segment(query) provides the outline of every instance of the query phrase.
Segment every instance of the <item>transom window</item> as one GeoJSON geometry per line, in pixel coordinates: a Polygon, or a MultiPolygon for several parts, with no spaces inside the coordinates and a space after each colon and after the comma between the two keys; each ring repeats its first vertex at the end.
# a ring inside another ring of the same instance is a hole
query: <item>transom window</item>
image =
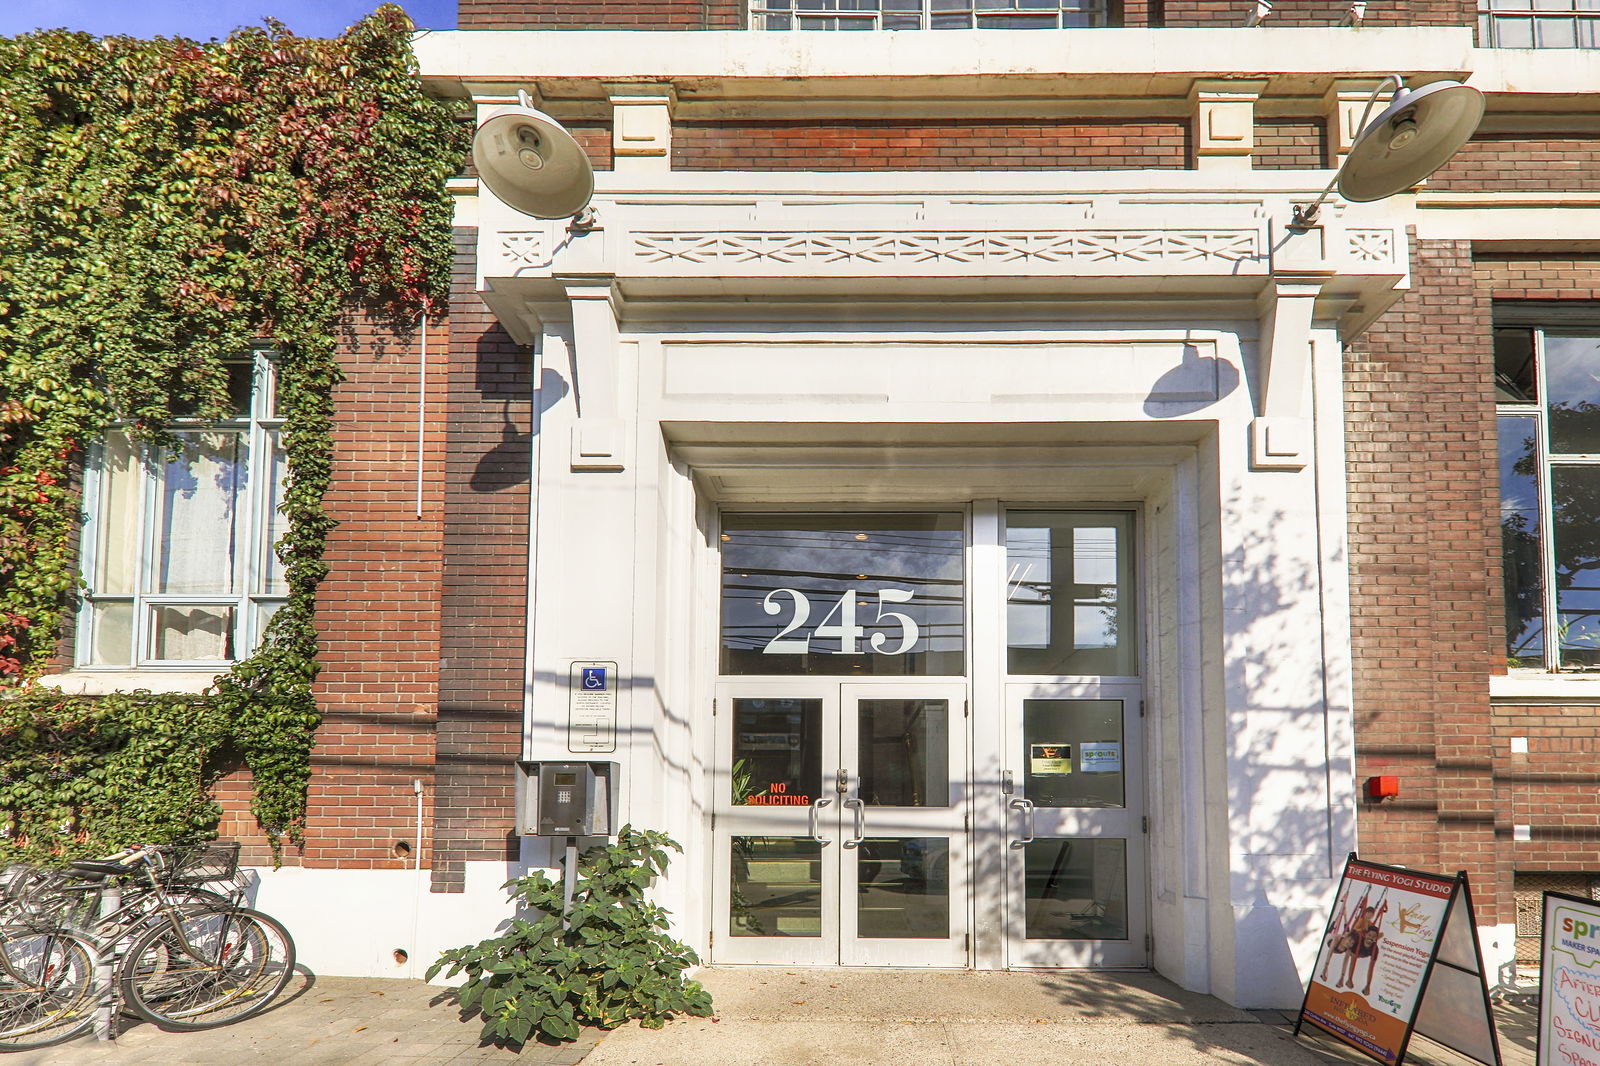
{"type": "Polygon", "coordinates": [[[1503,325],[1495,331],[1502,545],[1507,653],[1510,666],[1563,670],[1600,670],[1600,308],[1595,308],[1594,324],[1503,325]]]}
{"type": "Polygon", "coordinates": [[[86,667],[207,666],[230,662],[247,655],[288,593],[283,567],[272,548],[287,528],[279,509],[286,474],[273,367],[266,351],[231,366],[234,416],[224,421],[177,429],[172,447],[160,450],[139,444],[126,430],[112,429],[92,453],[86,483],[86,520],[81,547],[86,586],[79,626],[77,663],[86,667]]]}
{"type": "Polygon", "coordinates": [[[1515,48],[1600,48],[1600,0],[1479,0],[1479,42],[1484,47],[1515,48]]]}
{"type": "Polygon", "coordinates": [[[764,30],[1038,29],[1087,28],[1121,24],[1119,0],[752,0],[752,27],[764,30]]]}
{"type": "Polygon", "coordinates": [[[844,514],[724,514],[722,524],[722,673],[732,675],[956,675],[965,671],[965,627],[964,520],[958,513],[852,513],[844,514]]]}

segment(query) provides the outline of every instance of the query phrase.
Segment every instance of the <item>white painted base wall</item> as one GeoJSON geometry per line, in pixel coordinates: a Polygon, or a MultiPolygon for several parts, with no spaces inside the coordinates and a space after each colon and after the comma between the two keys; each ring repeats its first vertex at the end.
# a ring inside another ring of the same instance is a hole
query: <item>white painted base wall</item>
{"type": "MultiPolygon", "coordinates": [[[[284,922],[296,942],[298,962],[316,976],[421,978],[442,951],[492,937],[514,912],[502,885],[513,877],[525,875],[529,868],[502,862],[468,862],[465,871],[465,890],[460,893],[430,893],[430,870],[354,870],[256,867],[253,905],[284,922]],[[396,962],[395,950],[406,952],[405,962],[396,962]]],[[[458,984],[440,974],[433,984],[458,984]]]]}

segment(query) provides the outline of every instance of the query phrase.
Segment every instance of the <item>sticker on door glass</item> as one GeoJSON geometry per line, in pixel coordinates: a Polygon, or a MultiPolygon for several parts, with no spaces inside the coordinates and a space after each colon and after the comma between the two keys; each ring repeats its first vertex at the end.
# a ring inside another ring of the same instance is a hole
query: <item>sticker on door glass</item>
{"type": "Polygon", "coordinates": [[[1065,775],[1072,773],[1072,746],[1068,744],[1031,744],[1030,749],[1029,772],[1032,776],[1065,775]]]}
{"type": "Polygon", "coordinates": [[[1121,742],[1087,742],[1079,745],[1079,769],[1085,773],[1121,773],[1122,767],[1121,742]]]}

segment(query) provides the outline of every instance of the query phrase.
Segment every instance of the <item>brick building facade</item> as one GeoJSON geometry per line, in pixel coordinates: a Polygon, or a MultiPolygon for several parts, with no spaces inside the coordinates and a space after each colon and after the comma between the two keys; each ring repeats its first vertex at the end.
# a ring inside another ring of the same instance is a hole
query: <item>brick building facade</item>
{"type": "Polygon", "coordinates": [[[688,940],[711,960],[968,966],[1145,966],[1246,1007],[1294,1003],[1345,854],[1471,877],[1485,956],[1496,966],[1515,957],[1519,899],[1543,883],[1600,884],[1591,748],[1600,693],[1586,650],[1585,559],[1569,558],[1581,454],[1540,441],[1532,564],[1509,559],[1504,419],[1541,428],[1562,418],[1553,360],[1600,334],[1599,52],[1475,48],[1479,10],[1456,3],[1373,4],[1357,30],[1340,4],[1283,4],[1257,29],[1243,3],[1127,3],[1037,34],[980,7],[972,30],[832,35],[762,32],[786,18],[884,23],[890,13],[696,3],[568,5],[530,0],[461,0],[460,31],[418,38],[426,83],[489,114],[523,93],[572,132],[596,168],[598,228],[576,232],[513,212],[469,173],[456,181],[458,272],[452,305],[404,348],[371,323],[352,323],[341,390],[320,691],[327,716],[315,761],[307,847],[262,881],[263,903],[312,929],[326,895],[382,888],[390,899],[310,961],[330,973],[402,973],[499,921],[498,883],[557,854],[513,824],[518,760],[614,763],[618,819],[671,830],[688,855],[660,890],[688,940]],[[1327,184],[1374,85],[1392,70],[1414,85],[1456,77],[1487,94],[1487,118],[1470,144],[1424,186],[1373,205],[1332,202],[1309,235],[1287,230],[1291,211],[1327,184]],[[618,704],[611,747],[579,738],[572,685],[582,665],[612,668],[618,704]],[[940,885],[938,911],[845,905],[886,877],[940,885]],[[874,764],[866,737],[912,705],[948,733],[893,733],[902,761],[874,764]],[[753,803],[734,781],[751,767],[806,804],[753,803]],[[1039,748],[1082,749],[1065,785],[1039,748]],[[1518,345],[1540,391],[1506,391],[1518,345]],[[1398,775],[1399,798],[1368,802],[1363,781],[1398,775]],[[857,547],[885,539],[917,565],[857,547]],[[777,883],[811,903],[773,903],[777,883]]]}

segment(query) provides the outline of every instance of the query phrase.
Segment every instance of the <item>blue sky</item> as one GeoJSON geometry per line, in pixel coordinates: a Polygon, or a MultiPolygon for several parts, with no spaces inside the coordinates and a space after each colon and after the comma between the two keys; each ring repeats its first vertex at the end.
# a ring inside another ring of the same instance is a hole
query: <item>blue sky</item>
{"type": "MultiPolygon", "coordinates": [[[[383,0],[0,0],[0,36],[16,35],[40,28],[63,27],[102,35],[183,36],[201,40],[224,36],[241,25],[259,25],[264,17],[276,17],[299,36],[333,36],[372,11],[383,0]]],[[[420,28],[453,29],[456,25],[456,0],[398,0],[420,28]]]]}

